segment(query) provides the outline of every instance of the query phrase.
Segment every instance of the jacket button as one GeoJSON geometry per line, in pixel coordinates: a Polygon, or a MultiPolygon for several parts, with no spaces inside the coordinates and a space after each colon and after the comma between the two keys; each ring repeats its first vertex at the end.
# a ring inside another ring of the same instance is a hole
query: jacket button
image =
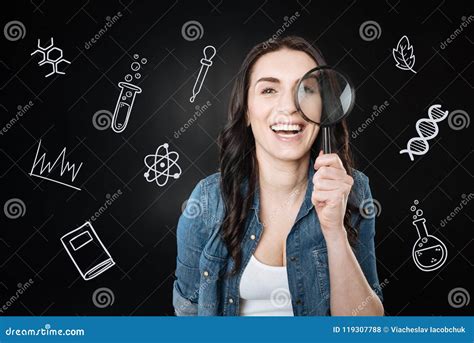
{"type": "Polygon", "coordinates": [[[295,261],[296,259],[296,257],[295,256],[291,256],[290,259],[291,261],[295,261]]]}
{"type": "Polygon", "coordinates": [[[230,304],[234,304],[232,303],[234,302],[232,298],[229,298],[228,301],[230,304]]]}
{"type": "Polygon", "coordinates": [[[256,238],[256,237],[253,233],[250,237],[251,240],[255,240],[256,238]]]}
{"type": "Polygon", "coordinates": [[[297,305],[302,305],[302,300],[301,299],[297,299],[296,302],[297,305]]]}
{"type": "Polygon", "coordinates": [[[208,271],[204,271],[203,274],[206,278],[207,277],[209,276],[209,272],[208,271]]]}

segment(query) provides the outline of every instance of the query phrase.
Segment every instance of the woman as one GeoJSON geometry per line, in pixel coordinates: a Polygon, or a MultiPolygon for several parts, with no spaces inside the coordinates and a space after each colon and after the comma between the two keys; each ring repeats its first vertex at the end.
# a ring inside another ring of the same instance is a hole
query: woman
{"type": "Polygon", "coordinates": [[[220,172],[201,180],[195,188],[179,221],[177,231],[178,257],[173,293],[173,303],[176,315],[352,315],[383,315],[382,294],[377,275],[374,248],[375,221],[359,211],[359,204],[372,200],[367,176],[351,167],[347,125],[344,120],[335,126],[333,140],[337,153],[320,154],[319,126],[304,121],[295,106],[294,94],[299,78],[312,68],[326,64],[321,54],[305,40],[299,37],[285,37],[265,45],[259,44],[249,52],[236,79],[230,102],[228,123],[220,135],[220,172]]]}

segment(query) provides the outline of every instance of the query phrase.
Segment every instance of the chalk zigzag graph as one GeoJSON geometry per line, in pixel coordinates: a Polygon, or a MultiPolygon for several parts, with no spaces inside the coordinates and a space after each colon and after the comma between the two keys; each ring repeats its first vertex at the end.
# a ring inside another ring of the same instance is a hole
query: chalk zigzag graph
{"type": "Polygon", "coordinates": [[[47,174],[50,174],[52,170],[56,167],[59,161],[61,161],[60,166],[60,177],[67,171],[71,171],[71,180],[73,183],[83,163],[81,162],[77,169],[75,163],[70,164],[70,162],[65,160],[66,154],[66,148],[65,146],[56,159],[52,165],[50,161],[45,164],[46,154],[45,152],[38,160],[38,155],[40,150],[41,144],[41,140],[39,140],[38,148],[35,157],[33,165],[29,174],[30,176],[34,176],[40,178],[60,184],[80,191],[81,189],[73,185],[58,181],[48,177],[43,176],[43,172],[47,171],[47,174]],[[35,167],[39,164],[41,164],[40,167],[39,174],[35,174],[34,171],[35,167]]]}

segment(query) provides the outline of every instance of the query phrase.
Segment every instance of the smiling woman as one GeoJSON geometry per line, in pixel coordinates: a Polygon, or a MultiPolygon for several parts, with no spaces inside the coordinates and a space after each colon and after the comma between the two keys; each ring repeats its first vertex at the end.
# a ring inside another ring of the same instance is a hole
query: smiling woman
{"type": "Polygon", "coordinates": [[[306,52],[285,48],[280,50],[267,53],[259,58],[254,64],[248,91],[246,123],[251,127],[256,143],[261,149],[257,149],[257,153],[268,155],[275,155],[274,157],[281,160],[299,160],[303,155],[308,153],[319,131],[319,127],[315,125],[308,125],[301,116],[295,115],[296,109],[294,99],[295,89],[301,76],[316,66],[316,63],[306,52]]]}
{"type": "Polygon", "coordinates": [[[295,104],[294,94],[301,77],[309,70],[326,64],[320,52],[303,38],[291,36],[255,46],[247,55],[236,79],[230,102],[228,123],[219,136],[221,151],[219,172],[199,181],[187,204],[200,204],[199,215],[188,216],[186,209],[178,222],[177,236],[178,250],[176,276],[173,293],[173,302],[176,315],[350,315],[354,313],[361,315],[383,315],[382,294],[376,270],[374,245],[375,219],[360,215],[358,208],[361,203],[371,204],[372,198],[367,176],[352,167],[347,125],[344,119],[335,125],[331,138],[337,153],[321,155],[320,127],[303,119],[295,104]],[[361,308],[361,304],[368,298],[372,300],[361,308]]]}

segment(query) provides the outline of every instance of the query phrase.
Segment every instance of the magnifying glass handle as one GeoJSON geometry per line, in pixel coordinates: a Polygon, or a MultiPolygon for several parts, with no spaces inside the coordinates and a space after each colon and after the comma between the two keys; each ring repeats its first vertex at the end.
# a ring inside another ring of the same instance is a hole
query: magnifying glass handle
{"type": "Polygon", "coordinates": [[[323,127],[322,130],[322,137],[323,153],[326,154],[330,154],[331,152],[331,127],[323,127]]]}

